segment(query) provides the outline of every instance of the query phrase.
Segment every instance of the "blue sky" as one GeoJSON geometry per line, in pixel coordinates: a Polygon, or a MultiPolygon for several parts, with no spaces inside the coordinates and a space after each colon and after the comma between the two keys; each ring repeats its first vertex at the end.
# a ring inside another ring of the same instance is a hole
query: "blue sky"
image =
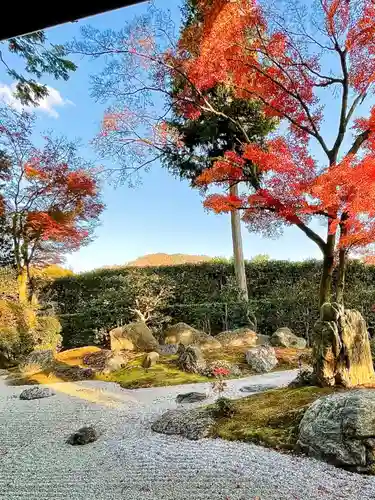
{"type": "MultiPolygon", "coordinates": [[[[158,252],[198,254],[231,257],[232,248],[229,216],[209,214],[204,210],[199,193],[191,189],[187,183],[175,179],[159,165],[155,165],[150,172],[143,175],[143,184],[134,189],[123,186],[116,189],[108,185],[104,186],[103,196],[106,207],[101,219],[101,225],[96,232],[94,243],[67,257],[67,264],[75,271],[83,271],[106,265],[123,264],[141,255],[158,252]]],[[[98,72],[101,62],[75,59],[78,69],[66,83],[46,78],[44,82],[58,91],[63,101],[58,105],[59,95],[55,96],[54,111],[46,109],[38,111],[38,127],[41,131],[52,130],[72,138],[82,138],[82,154],[95,159],[95,153],[90,146],[90,141],[98,131],[105,106],[94,102],[89,93],[89,76],[98,72]]],[[[318,248],[297,229],[288,228],[282,237],[275,240],[266,239],[248,232],[243,228],[244,257],[248,259],[255,255],[265,253],[276,259],[300,260],[321,257],[318,248]]],[[[48,30],[48,39],[54,43],[63,43],[79,36],[80,27],[86,24],[102,29],[119,29],[134,16],[147,10],[147,3],[118,10],[48,30]]],[[[178,24],[180,14],[177,2],[158,0],[156,6],[172,10],[172,15],[178,24]]],[[[0,85],[10,85],[11,81],[0,66],[0,85]]],[[[333,131],[332,123],[326,123],[324,129],[330,136],[333,131]]]]}

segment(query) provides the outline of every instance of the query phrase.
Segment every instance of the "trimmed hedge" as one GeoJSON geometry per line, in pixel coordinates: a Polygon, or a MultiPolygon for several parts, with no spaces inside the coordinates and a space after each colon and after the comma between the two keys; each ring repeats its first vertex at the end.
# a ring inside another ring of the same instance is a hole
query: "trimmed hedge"
{"type": "MultiPolygon", "coordinates": [[[[233,328],[243,322],[242,304],[235,303],[228,290],[234,275],[233,264],[224,262],[207,263],[151,268],[129,268],[103,269],[70,277],[61,278],[46,286],[43,291],[44,295],[53,301],[63,327],[63,347],[79,346],[99,342],[100,333],[119,324],[124,324],[132,320],[130,308],[134,307],[137,279],[157,274],[161,282],[175,287],[174,299],[162,311],[175,322],[182,321],[215,334],[227,327],[233,328]]],[[[269,261],[265,262],[247,262],[246,268],[249,291],[249,309],[256,318],[259,332],[271,335],[278,327],[289,326],[298,334],[308,338],[318,317],[317,305],[321,265],[320,261],[308,261],[296,263],[285,261],[269,261]]],[[[348,266],[346,293],[346,306],[358,309],[364,314],[371,328],[375,327],[375,313],[372,309],[375,299],[375,266],[369,266],[353,261],[348,266]]]]}

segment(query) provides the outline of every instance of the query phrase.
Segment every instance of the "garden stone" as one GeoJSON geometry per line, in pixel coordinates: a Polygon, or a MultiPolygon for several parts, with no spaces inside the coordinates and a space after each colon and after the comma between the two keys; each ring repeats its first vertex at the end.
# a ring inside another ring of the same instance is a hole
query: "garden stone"
{"type": "Polygon", "coordinates": [[[311,456],[348,469],[357,472],[374,472],[375,460],[375,391],[368,389],[360,389],[344,392],[335,393],[321,398],[314,402],[306,411],[300,423],[298,445],[302,451],[311,456]]]}
{"type": "Polygon", "coordinates": [[[177,344],[167,344],[163,345],[160,345],[158,349],[158,353],[163,356],[171,355],[175,355],[177,354],[179,345],[177,344]]]}
{"type": "Polygon", "coordinates": [[[252,370],[258,373],[263,373],[271,371],[278,363],[275,352],[274,348],[270,346],[259,346],[251,349],[246,352],[246,360],[248,364],[252,370]]]}
{"type": "Polygon", "coordinates": [[[240,377],[242,373],[238,365],[229,362],[225,360],[217,360],[209,363],[204,370],[201,371],[201,374],[208,377],[212,377],[216,376],[215,373],[216,370],[222,368],[228,370],[230,376],[236,377],[240,377]]]}
{"type": "Polygon", "coordinates": [[[84,359],[84,364],[88,366],[94,370],[106,374],[123,369],[128,363],[129,359],[129,355],[125,352],[118,351],[112,352],[111,350],[103,349],[102,350],[87,355],[84,359]]]}
{"type": "Polygon", "coordinates": [[[244,327],[229,331],[225,331],[219,334],[215,337],[223,346],[228,347],[237,347],[248,346],[252,347],[256,345],[258,336],[254,331],[249,328],[244,327]]]}
{"type": "Polygon", "coordinates": [[[253,384],[255,385],[244,386],[240,388],[240,392],[253,393],[263,392],[274,389],[278,388],[278,386],[270,384],[262,384],[264,385],[258,384],[253,384]]]}
{"type": "Polygon", "coordinates": [[[29,388],[22,391],[19,397],[22,400],[30,400],[46,398],[50,397],[55,395],[55,392],[49,388],[43,387],[36,386],[29,388]]]}
{"type": "Polygon", "coordinates": [[[270,342],[272,346],[278,347],[291,348],[302,349],[306,348],[306,341],[304,338],[296,336],[289,328],[285,327],[278,329],[271,337],[270,342]]]}
{"type": "Polygon", "coordinates": [[[208,437],[211,433],[215,422],[209,411],[206,409],[197,408],[199,409],[187,410],[170,410],[165,413],[157,420],[152,424],[151,429],[155,432],[170,435],[179,435],[191,440],[197,440],[208,437]]]}
{"type": "Polygon", "coordinates": [[[196,346],[188,346],[180,352],[177,362],[178,367],[183,371],[190,373],[201,373],[205,369],[206,365],[204,358],[200,349],[196,346]]]}
{"type": "Polygon", "coordinates": [[[150,352],[155,351],[159,348],[159,343],[145,323],[140,321],[141,322],[136,322],[111,330],[109,334],[110,338],[110,346],[112,351],[120,351],[125,350],[140,352],[150,352]]]}
{"type": "Polygon", "coordinates": [[[202,332],[184,323],[181,322],[171,326],[165,331],[163,335],[165,344],[183,344],[184,346],[195,345],[199,346],[202,350],[207,349],[216,349],[222,347],[220,342],[214,337],[204,332],[202,332]]]}
{"type": "Polygon", "coordinates": [[[98,439],[99,435],[95,428],[92,426],[83,427],[73,434],[68,438],[67,443],[73,445],[73,446],[78,445],[83,445],[88,444],[94,442],[98,439]]]}
{"type": "Polygon", "coordinates": [[[346,387],[351,387],[371,383],[375,380],[374,366],[372,361],[369,337],[365,320],[359,311],[346,309],[340,304],[332,303],[322,305],[320,318],[314,326],[314,370],[320,385],[325,386],[342,385],[346,387]]]}
{"type": "Polygon", "coordinates": [[[208,396],[204,393],[194,392],[188,392],[190,393],[186,393],[177,395],[176,400],[177,403],[193,403],[205,400],[208,396]]]}
{"type": "Polygon", "coordinates": [[[147,354],[146,355],[142,362],[142,367],[146,369],[147,369],[153,366],[158,362],[159,358],[160,357],[158,352],[151,352],[147,354]]]}
{"type": "Polygon", "coordinates": [[[311,386],[316,385],[317,381],[312,367],[303,367],[299,372],[296,378],[291,382],[290,381],[289,387],[293,388],[297,388],[307,386],[311,386]]]}

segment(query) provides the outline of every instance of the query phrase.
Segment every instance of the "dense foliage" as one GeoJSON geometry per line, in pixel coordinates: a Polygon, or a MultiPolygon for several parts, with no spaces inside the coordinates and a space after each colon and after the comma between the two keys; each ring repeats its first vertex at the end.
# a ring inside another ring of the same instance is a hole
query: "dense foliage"
{"type": "MultiPolygon", "coordinates": [[[[6,173],[1,184],[0,235],[5,242],[11,242],[15,268],[23,284],[20,288],[20,300],[26,300],[26,284],[30,284],[30,266],[41,266],[61,260],[64,254],[75,250],[90,241],[99,216],[103,208],[100,199],[96,177],[97,171],[78,154],[78,145],[62,137],[43,137],[42,147],[35,146],[35,116],[5,106],[0,108],[0,149],[3,159],[6,158],[6,173]]],[[[7,256],[7,247],[0,251],[7,256]]]]}
{"type": "Polygon", "coordinates": [[[38,105],[39,101],[48,95],[48,87],[38,80],[44,75],[50,75],[57,79],[68,80],[70,72],[76,71],[76,65],[71,61],[66,58],[66,49],[61,45],[49,44],[45,32],[41,31],[37,31],[26,35],[9,39],[10,40],[0,42],[0,47],[5,45],[10,53],[18,55],[24,62],[24,69],[20,71],[19,66],[10,66],[10,62],[7,59],[7,55],[2,49],[0,52],[0,64],[5,68],[6,72],[15,82],[15,88],[14,95],[22,104],[29,105],[38,105]]]}
{"type": "MultiPolygon", "coordinates": [[[[232,292],[234,269],[231,263],[223,261],[211,263],[152,268],[132,268],[106,269],[60,279],[45,287],[44,294],[53,302],[63,327],[63,346],[70,347],[95,343],[96,336],[100,343],[100,334],[115,326],[132,320],[136,297],[140,292],[139,282],[144,287],[147,280],[155,285],[155,273],[159,278],[156,282],[160,286],[173,286],[174,296],[158,312],[170,317],[173,322],[183,321],[194,326],[213,333],[243,325],[247,318],[242,304],[236,302],[236,293],[232,292]]],[[[259,333],[272,334],[278,327],[289,326],[298,334],[308,337],[317,318],[317,298],[321,264],[318,260],[299,263],[266,260],[262,262],[248,262],[246,266],[250,296],[250,322],[255,314],[259,333]]],[[[373,285],[375,278],[375,267],[351,262],[348,269],[347,306],[356,308],[363,312],[370,326],[375,327],[375,313],[373,309],[375,294],[373,285]]]]}

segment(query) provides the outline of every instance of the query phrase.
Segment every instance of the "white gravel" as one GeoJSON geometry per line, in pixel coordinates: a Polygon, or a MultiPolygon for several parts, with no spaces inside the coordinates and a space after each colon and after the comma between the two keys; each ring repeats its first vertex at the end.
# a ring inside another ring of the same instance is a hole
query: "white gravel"
{"type": "MultiPolygon", "coordinates": [[[[196,442],[173,436],[158,435],[150,430],[150,423],[166,409],[176,408],[175,397],[180,392],[208,390],[207,383],[165,388],[140,389],[134,391],[124,390],[114,384],[87,382],[53,385],[57,395],[50,398],[24,402],[17,398],[24,387],[8,387],[0,379],[0,499],[13,500],[19,499],[38,500],[63,499],[74,500],[251,500],[258,497],[262,500],[357,499],[375,499],[375,479],[346,472],[311,459],[283,454],[250,444],[207,439],[196,442]],[[103,433],[97,442],[81,447],[72,447],[64,442],[70,433],[90,423],[98,427],[103,433]],[[85,399],[99,399],[98,404],[85,399]],[[74,396],[66,394],[76,390],[74,396]]],[[[238,389],[250,384],[286,384],[295,376],[295,372],[289,371],[231,381],[226,395],[233,397],[247,396],[238,389]]]]}

